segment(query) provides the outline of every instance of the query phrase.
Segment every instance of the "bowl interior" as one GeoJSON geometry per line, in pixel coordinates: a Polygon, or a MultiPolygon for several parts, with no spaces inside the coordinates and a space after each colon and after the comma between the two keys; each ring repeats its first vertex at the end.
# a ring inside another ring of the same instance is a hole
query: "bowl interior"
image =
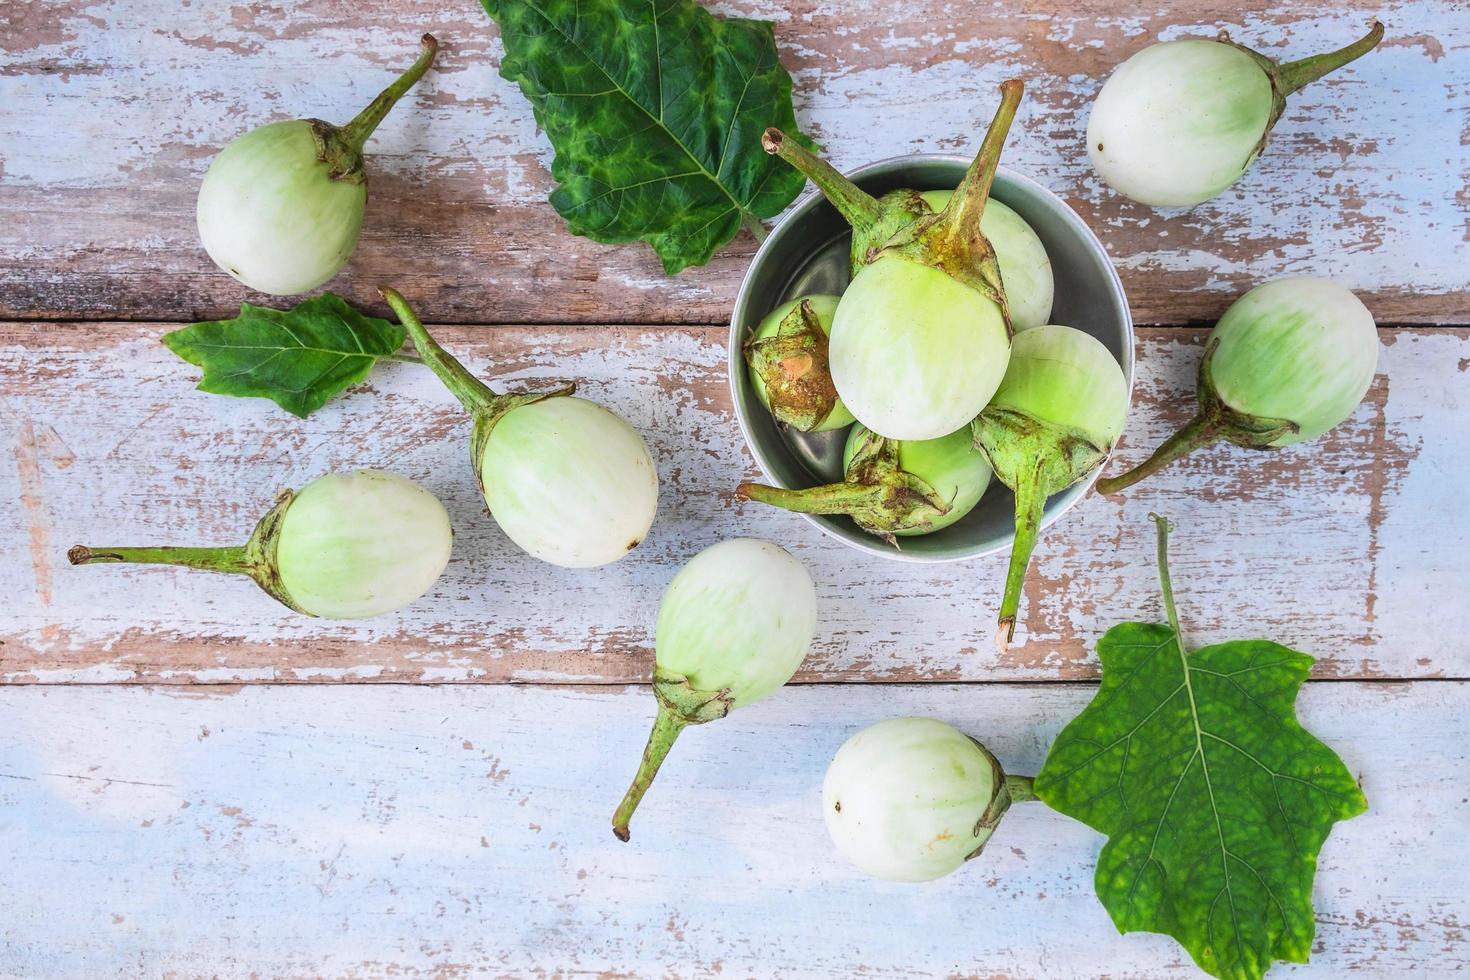
{"type": "MultiPolygon", "coordinates": [[[[744,279],[732,319],[729,367],[737,410],[748,444],[768,479],[781,487],[798,488],[841,479],[845,431],[809,434],[779,427],[754,392],[741,350],[744,339],[774,307],[790,299],[815,293],[841,294],[849,282],[850,227],[820,195],[812,194],[788,214],[767,237],[744,279]]],[[[1084,330],[1103,342],[1119,361],[1132,387],[1132,325],[1123,290],[1100,242],[1065,203],[1034,182],[1001,167],[991,194],[1020,214],[1036,232],[1048,252],[1055,281],[1055,299],[1051,321],[1084,330]]],[[[860,529],[847,517],[801,515],[850,545],[889,558],[914,561],[946,561],[976,557],[1009,548],[1014,528],[1014,500],[1009,490],[995,480],[974,510],[963,519],[934,534],[900,538],[898,550],[860,529]]],[[[958,157],[921,156],[874,163],[849,175],[861,188],[876,196],[899,188],[952,189],[961,180],[969,161],[958,157]]],[[[1044,525],[1052,523],[1086,493],[1090,479],[1053,496],[1046,505],[1044,525]]]]}

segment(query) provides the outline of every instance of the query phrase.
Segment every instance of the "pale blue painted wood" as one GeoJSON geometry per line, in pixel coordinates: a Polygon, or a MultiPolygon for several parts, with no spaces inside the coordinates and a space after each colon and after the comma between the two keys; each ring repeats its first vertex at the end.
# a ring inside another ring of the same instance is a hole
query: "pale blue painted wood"
{"type": "MultiPolygon", "coordinates": [[[[984,739],[1012,771],[1034,772],[1055,732],[1092,694],[1089,686],[831,686],[795,688],[684,736],[622,845],[609,832],[608,816],[635,764],[654,704],[645,689],[367,686],[172,690],[131,688],[6,688],[0,700],[0,865],[5,868],[6,911],[0,922],[0,974],[33,977],[168,975],[271,976],[667,975],[782,976],[1193,976],[1192,968],[1167,938],[1116,935],[1090,887],[1100,836],[1036,803],[1015,807],[983,856],[951,877],[922,887],[864,879],[834,855],[819,813],[819,781],[832,752],[855,729],[885,717],[929,713],[984,739]]],[[[1470,684],[1420,681],[1409,685],[1314,684],[1301,696],[1301,717],[1359,773],[1372,810],[1336,829],[1323,850],[1316,892],[1320,940],[1309,968],[1279,968],[1272,976],[1439,976],[1470,966],[1463,938],[1470,888],[1463,866],[1470,742],[1470,684]]]]}

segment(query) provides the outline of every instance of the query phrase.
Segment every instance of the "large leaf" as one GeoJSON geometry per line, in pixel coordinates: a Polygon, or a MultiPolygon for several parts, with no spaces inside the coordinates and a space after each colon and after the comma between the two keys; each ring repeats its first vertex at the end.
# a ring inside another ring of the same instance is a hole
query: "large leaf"
{"type": "Polygon", "coordinates": [[[782,211],[802,191],[803,176],[763,150],[759,139],[768,125],[795,132],[790,77],[780,63],[770,22],[716,18],[690,0],[482,0],[499,26],[505,50],[500,75],[519,84],[555,151],[551,174],[559,185],[549,199],[573,232],[606,243],[646,241],[655,249],[669,275],[706,261],[738,232],[782,211]]]}
{"type": "Polygon", "coordinates": [[[1334,823],[1364,811],[1365,798],[1339,757],[1297,723],[1293,706],[1313,658],[1265,639],[1228,642],[1186,653],[1181,645],[1165,560],[1165,526],[1160,526],[1160,568],[1171,625],[1127,623],[1111,628],[1097,646],[1103,677],[1096,698],[1060,734],[1034,784],[1039,798],[1108,836],[1096,870],[1095,889],[1120,931],[1164,932],[1181,943],[1201,968],[1219,977],[1259,978],[1275,959],[1306,962],[1315,931],[1311,893],[1318,852],[1334,823]]]}
{"type": "Polygon", "coordinates": [[[238,318],[201,322],[165,335],[162,341],[180,357],[204,370],[198,389],[223,395],[267,397],[296,416],[305,417],[343,389],[366,378],[377,358],[393,355],[404,344],[404,326],[361,314],[334,293],[324,293],[285,312],[243,303],[238,318]]]}

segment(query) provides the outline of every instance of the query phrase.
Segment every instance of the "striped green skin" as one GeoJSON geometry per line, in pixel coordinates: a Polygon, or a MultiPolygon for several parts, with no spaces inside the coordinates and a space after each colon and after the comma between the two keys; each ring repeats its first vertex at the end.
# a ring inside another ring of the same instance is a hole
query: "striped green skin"
{"type": "MultiPolygon", "coordinates": [[[[1015,210],[993,198],[987,201],[981,220],[981,232],[991,243],[999,265],[1013,329],[1018,331],[1045,324],[1049,320],[1054,300],[1054,277],[1049,257],[1039,236],[1015,210]]],[[[919,194],[934,211],[941,211],[952,195],[952,191],[926,191],[919,194]]]]}
{"type": "MultiPolygon", "coordinates": [[[[752,336],[752,340],[761,340],[775,335],[782,320],[796,308],[803,299],[809,301],[821,327],[830,335],[832,320],[840,297],[823,294],[815,294],[783,303],[763,319],[752,336]]],[[[809,431],[816,432],[834,431],[853,424],[854,418],[839,397],[825,419],[809,431]]],[[[757,371],[747,367],[750,381],[761,403],[769,410],[770,405],[767,387],[757,371]]]]}
{"type": "Polygon", "coordinates": [[[1272,442],[1277,446],[1315,439],[1345,420],[1362,400],[1376,372],[1378,341],[1373,316],[1351,291],[1325,278],[1296,277],[1272,281],[1252,289],[1230,307],[1209,336],[1218,343],[1210,362],[1210,380],[1221,399],[1234,410],[1262,418],[1283,419],[1296,423],[1299,429],[1272,442]]]}
{"type": "Polygon", "coordinates": [[[840,853],[869,875],[893,881],[918,882],[936,879],[955,871],[990,838],[992,828],[976,828],[998,789],[992,762],[972,739],[943,722],[927,718],[900,718],[880,722],[853,735],[839,748],[826,773],[822,792],[826,825],[840,853]]]}
{"type": "Polygon", "coordinates": [[[1121,367],[1103,344],[1090,335],[1067,326],[1046,325],[1016,334],[1007,374],[990,405],[1013,409],[1054,425],[1079,432],[1105,451],[1121,435],[1127,411],[1128,389],[1121,367]]]}
{"type": "Polygon", "coordinates": [[[1126,60],[1105,83],[1092,106],[1087,135],[1088,151],[1095,169],[1111,187],[1138,202],[1159,207],[1189,207],[1213,198],[1237,180],[1254,160],[1271,119],[1273,103],[1270,79],[1260,64],[1248,53],[1226,43],[1208,40],[1180,40],[1151,45],[1126,60]]]}
{"type": "Polygon", "coordinates": [[[365,470],[323,476],[304,487],[287,506],[277,541],[276,562],[282,583],[293,604],[309,614],[331,619],[371,618],[403,607],[423,596],[435,584],[450,558],[452,535],[447,511],[436,497],[409,479],[390,472],[365,470]]]}
{"type": "Polygon", "coordinates": [[[977,291],[937,269],[887,253],[863,268],[843,295],[834,318],[829,347],[830,366],[836,387],[854,417],[875,433],[894,439],[932,439],[950,434],[969,423],[987,404],[1004,376],[1010,345],[1000,307],[977,291]]]}
{"type": "Polygon", "coordinates": [[[789,680],[806,655],[816,628],[816,593],[810,575],[799,561],[774,543],[738,537],[709,547],[690,560],[672,580],[661,601],[655,632],[656,662],[660,668],[686,677],[695,691],[714,692],[728,689],[735,708],[751,704],[775,691],[789,680]]]}
{"type": "Polygon", "coordinates": [[[585,568],[612,563],[636,547],[648,533],[657,510],[658,480],[653,461],[639,433],[621,417],[590,401],[573,397],[554,397],[515,408],[498,421],[490,433],[480,467],[482,485],[492,515],[511,540],[534,557],[562,567],[585,568]]]}
{"type": "MultiPolygon", "coordinates": [[[[970,427],[966,426],[950,435],[931,440],[903,441],[898,442],[898,466],[925,481],[950,505],[949,511],[932,519],[929,527],[898,530],[893,533],[899,536],[914,536],[936,532],[957,522],[969,513],[982,497],[992,477],[992,470],[984,455],[975,445],[970,427]]],[[[843,460],[844,470],[849,465],[860,441],[868,432],[862,425],[854,425],[845,445],[843,460]]]]}
{"type": "Polygon", "coordinates": [[[318,146],[308,121],[298,120],[264,125],[232,141],[218,154],[205,176],[197,202],[197,226],[206,251],[219,267],[250,288],[276,295],[292,295],[312,290],[334,277],[352,256],[359,238],[367,194],[366,181],[331,180],[328,165],[318,159],[318,146]]]}

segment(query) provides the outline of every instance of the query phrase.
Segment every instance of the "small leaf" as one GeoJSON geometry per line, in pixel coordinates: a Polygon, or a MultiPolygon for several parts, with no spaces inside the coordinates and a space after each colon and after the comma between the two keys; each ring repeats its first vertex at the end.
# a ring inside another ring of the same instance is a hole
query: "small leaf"
{"type": "Polygon", "coordinates": [[[745,225],[779,214],[802,191],[805,177],[762,149],[760,136],[769,125],[796,133],[789,76],[780,63],[770,22],[715,17],[690,0],[482,0],[499,27],[505,50],[500,75],[519,84],[555,151],[551,174],[559,185],[549,198],[572,232],[605,243],[649,242],[671,276],[688,266],[704,264],[745,225]]]}
{"type": "Polygon", "coordinates": [[[197,389],[223,395],[267,397],[298,417],[306,417],[342,389],[365,380],[378,358],[396,353],[405,341],[403,326],[359,313],[336,294],[326,293],[283,311],[243,303],[238,318],[201,322],[165,335],[162,341],[180,357],[204,370],[197,389]]]}
{"type": "MultiPolygon", "coordinates": [[[[1126,622],[1110,629],[1097,646],[1103,674],[1097,697],[1060,734],[1035,781],[1035,792],[1045,803],[1109,836],[1096,869],[1095,890],[1120,931],[1164,932],[1182,944],[1201,968],[1218,977],[1260,978],[1274,959],[1306,963],[1315,931],[1312,890],[1318,852],[1335,822],[1365,811],[1367,802],[1341,759],[1297,722],[1293,706],[1313,658],[1267,640],[1233,641],[1183,653],[1176,627],[1126,622]]],[[[1165,567],[1166,601],[1174,620],[1165,567]]]]}

